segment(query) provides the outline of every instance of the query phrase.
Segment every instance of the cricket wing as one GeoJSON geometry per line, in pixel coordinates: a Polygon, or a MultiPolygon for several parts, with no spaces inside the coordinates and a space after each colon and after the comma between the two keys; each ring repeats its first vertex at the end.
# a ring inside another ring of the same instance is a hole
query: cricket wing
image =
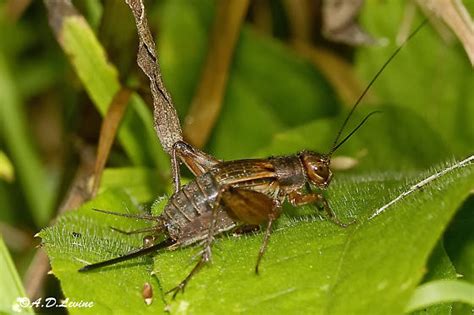
{"type": "Polygon", "coordinates": [[[268,183],[275,180],[277,176],[273,164],[267,160],[259,159],[250,159],[246,160],[240,160],[223,162],[215,166],[213,169],[215,179],[220,185],[231,186],[235,188],[246,188],[268,183]]]}
{"type": "Polygon", "coordinates": [[[227,211],[228,211],[230,216],[236,218],[237,220],[247,224],[258,225],[268,221],[271,216],[277,215],[275,210],[276,208],[276,204],[274,200],[265,194],[255,191],[247,189],[236,188],[232,188],[222,193],[222,203],[227,211]]]}

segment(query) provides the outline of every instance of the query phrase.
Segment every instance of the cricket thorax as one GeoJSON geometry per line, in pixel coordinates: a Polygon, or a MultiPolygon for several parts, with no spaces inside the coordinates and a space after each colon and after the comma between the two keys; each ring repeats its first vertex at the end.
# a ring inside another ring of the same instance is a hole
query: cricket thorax
{"type": "Polygon", "coordinates": [[[269,159],[273,165],[277,180],[279,184],[280,188],[282,194],[286,194],[292,191],[299,190],[305,185],[306,181],[306,177],[304,171],[303,166],[298,156],[290,156],[276,157],[269,159]]]}

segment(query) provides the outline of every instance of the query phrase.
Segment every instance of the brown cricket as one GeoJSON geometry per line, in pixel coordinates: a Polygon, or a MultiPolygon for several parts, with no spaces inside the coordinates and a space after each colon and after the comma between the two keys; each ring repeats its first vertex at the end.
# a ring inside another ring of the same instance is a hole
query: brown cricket
{"type": "MultiPolygon", "coordinates": [[[[358,130],[375,111],[368,115],[339,143],[340,137],[349,119],[364,96],[380,74],[401,49],[402,44],[390,57],[376,74],[356,102],[343,123],[328,154],[322,154],[311,151],[302,151],[294,155],[256,159],[248,159],[229,161],[221,161],[195,148],[181,140],[175,142],[172,148],[172,164],[175,192],[169,199],[161,215],[155,216],[144,214],[140,215],[122,214],[104,210],[94,209],[101,212],[122,216],[153,221],[153,227],[129,231],[114,230],[127,234],[144,233],[152,233],[144,237],[143,247],[112,259],[85,266],[78,271],[85,272],[155,252],[162,249],[173,250],[203,241],[203,250],[198,262],[185,279],[167,293],[172,292],[174,298],[178,292],[183,291],[189,281],[211,258],[211,247],[215,236],[231,230],[264,225],[265,231],[262,244],[258,253],[255,271],[258,275],[260,263],[268,244],[273,222],[280,216],[282,203],[288,201],[295,206],[315,204],[326,211],[329,220],[342,227],[349,225],[338,220],[322,193],[328,186],[332,177],[330,166],[332,154],[358,130]],[[181,161],[197,177],[184,186],[180,187],[179,165],[181,161]],[[154,242],[158,237],[164,235],[165,239],[159,243],[154,242]]],[[[422,27],[423,23],[410,35],[407,41],[422,27]]]]}
{"type": "MultiPolygon", "coordinates": [[[[325,155],[310,151],[302,151],[295,155],[257,159],[247,159],[223,162],[216,159],[180,140],[173,147],[175,157],[180,159],[193,173],[197,178],[180,188],[178,172],[174,173],[177,180],[176,192],[170,197],[161,215],[157,216],[145,215],[130,215],[95,209],[101,212],[155,221],[155,225],[149,228],[130,231],[113,230],[127,234],[154,232],[144,238],[142,248],[113,259],[85,266],[78,271],[88,271],[147,254],[163,248],[170,250],[184,247],[204,240],[204,246],[200,260],[186,278],[177,286],[170,291],[176,293],[183,290],[191,278],[203,265],[211,260],[211,246],[215,235],[238,228],[246,228],[266,224],[263,242],[258,255],[255,271],[257,274],[259,265],[268,244],[273,222],[280,216],[282,204],[287,200],[293,205],[318,204],[325,210],[330,220],[343,228],[348,225],[339,221],[329,206],[321,191],[327,188],[332,177],[332,173],[329,167],[331,154],[325,155]],[[155,236],[166,235],[166,240],[154,245],[155,236]]],[[[331,153],[353,134],[352,132],[334,148],[331,153]]],[[[358,129],[371,115],[370,113],[354,130],[358,129]]]]}

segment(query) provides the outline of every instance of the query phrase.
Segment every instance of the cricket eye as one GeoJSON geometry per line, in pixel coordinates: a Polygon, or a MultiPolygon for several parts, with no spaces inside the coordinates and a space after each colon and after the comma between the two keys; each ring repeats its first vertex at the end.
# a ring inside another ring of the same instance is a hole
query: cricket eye
{"type": "Polygon", "coordinates": [[[313,167],[313,171],[316,176],[324,181],[327,181],[330,175],[329,168],[325,165],[317,165],[313,167]]]}
{"type": "Polygon", "coordinates": [[[311,183],[321,188],[325,188],[329,183],[332,175],[328,164],[325,159],[318,156],[311,155],[303,156],[303,161],[308,178],[311,183]]]}

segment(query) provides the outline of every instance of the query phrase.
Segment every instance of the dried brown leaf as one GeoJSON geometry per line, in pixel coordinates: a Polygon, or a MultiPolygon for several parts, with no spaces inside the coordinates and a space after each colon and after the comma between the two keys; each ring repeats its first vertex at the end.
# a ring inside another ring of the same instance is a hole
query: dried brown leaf
{"type": "Polygon", "coordinates": [[[416,1],[422,7],[428,8],[430,10],[443,20],[451,29],[456,35],[463,45],[472,65],[474,66],[474,22],[468,11],[460,0],[430,0],[426,1],[416,1]]]}
{"type": "Polygon", "coordinates": [[[6,16],[10,21],[14,22],[18,20],[21,17],[28,7],[32,2],[31,0],[8,0],[5,8],[6,16]]]}
{"type": "Polygon", "coordinates": [[[32,234],[24,230],[11,225],[0,221],[0,233],[6,245],[11,249],[17,252],[24,251],[32,247],[33,239],[32,234]]]}
{"type": "Polygon", "coordinates": [[[171,98],[164,85],[162,79],[153,37],[149,28],[144,5],[142,0],[126,0],[135,18],[139,39],[139,47],[137,57],[137,62],[139,66],[150,80],[150,88],[153,96],[154,112],[154,126],[164,150],[171,155],[173,144],[182,140],[182,132],[179,120],[171,98]]]}
{"type": "Polygon", "coordinates": [[[126,108],[132,92],[127,88],[123,88],[117,92],[112,101],[103,120],[101,127],[98,147],[94,170],[94,177],[91,191],[91,195],[95,196],[98,190],[102,174],[105,166],[119,126],[125,113],[126,108]]]}
{"type": "Polygon", "coordinates": [[[236,43],[239,37],[241,26],[249,5],[249,0],[241,0],[237,1],[222,1],[218,2],[217,13],[214,23],[210,40],[209,48],[199,83],[184,124],[184,133],[186,140],[196,147],[202,147],[206,142],[219,115],[226,89],[230,66],[236,43]]]}
{"type": "Polygon", "coordinates": [[[323,20],[322,29],[323,35],[330,40],[351,45],[366,45],[375,43],[375,40],[358,25],[357,18],[363,4],[364,0],[323,0],[322,7],[323,20]]]}
{"type": "Polygon", "coordinates": [[[256,29],[260,32],[264,34],[271,34],[272,32],[273,18],[271,12],[269,0],[261,0],[257,1],[253,1],[250,8],[251,12],[252,20],[254,24],[256,29]]]}
{"type": "Polygon", "coordinates": [[[312,13],[313,9],[312,4],[306,0],[304,1],[284,0],[283,2],[288,18],[289,24],[293,38],[304,41],[309,41],[312,39],[313,23],[312,13]]]}

